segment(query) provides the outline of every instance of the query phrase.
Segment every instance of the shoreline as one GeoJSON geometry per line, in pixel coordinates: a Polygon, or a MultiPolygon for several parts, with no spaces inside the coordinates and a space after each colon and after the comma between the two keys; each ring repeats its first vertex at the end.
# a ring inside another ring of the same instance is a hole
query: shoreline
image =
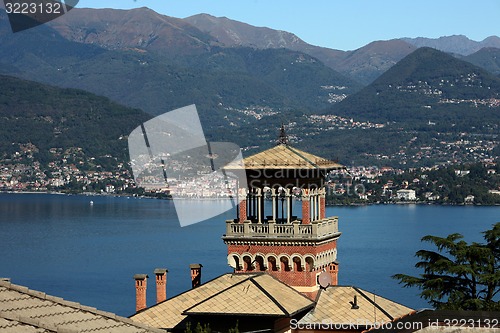
{"type": "MultiPolygon", "coordinates": [[[[55,195],[78,196],[110,197],[121,197],[145,199],[168,200],[174,200],[173,198],[159,198],[151,196],[142,196],[122,194],[102,193],[80,192],[82,193],[67,193],[52,191],[20,191],[0,190],[0,194],[44,194],[55,195]]],[[[359,207],[379,205],[412,205],[447,206],[456,206],[460,207],[469,206],[474,207],[478,206],[491,207],[499,207],[500,204],[465,204],[445,203],[423,202],[369,202],[365,203],[360,203],[338,204],[327,203],[325,207],[359,207]]],[[[174,199],[177,200],[188,200],[211,201],[231,200],[228,198],[189,198],[180,197],[174,199]]]]}

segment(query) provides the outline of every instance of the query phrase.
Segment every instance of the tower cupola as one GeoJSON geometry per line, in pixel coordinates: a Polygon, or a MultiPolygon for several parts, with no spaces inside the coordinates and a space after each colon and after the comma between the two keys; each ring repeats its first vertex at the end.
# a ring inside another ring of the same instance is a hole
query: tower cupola
{"type": "Polygon", "coordinates": [[[327,217],[325,213],[326,194],[325,181],[327,175],[330,171],[345,168],[337,163],[292,147],[282,125],[277,146],[243,159],[243,164],[226,165],[225,169],[229,171],[245,167],[248,188],[239,188],[238,193],[240,202],[235,219],[226,221],[226,232],[223,239],[228,248],[228,264],[233,268],[235,273],[260,272],[267,272],[302,293],[314,298],[319,288],[318,275],[323,272],[328,272],[331,276],[332,284],[337,284],[338,267],[337,258],[337,241],[341,233],[338,230],[338,217],[327,217]]]}

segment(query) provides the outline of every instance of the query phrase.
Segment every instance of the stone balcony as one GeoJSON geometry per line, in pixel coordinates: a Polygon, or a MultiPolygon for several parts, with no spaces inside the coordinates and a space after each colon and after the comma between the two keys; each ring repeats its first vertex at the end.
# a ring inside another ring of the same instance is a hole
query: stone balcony
{"type": "Polygon", "coordinates": [[[226,220],[226,233],[223,238],[228,240],[249,239],[276,239],[299,240],[319,240],[337,237],[341,234],[338,230],[338,217],[331,217],[320,220],[314,221],[309,224],[303,224],[298,219],[289,223],[277,223],[273,220],[263,223],[257,223],[247,220],[242,223],[232,220],[226,220]]]}

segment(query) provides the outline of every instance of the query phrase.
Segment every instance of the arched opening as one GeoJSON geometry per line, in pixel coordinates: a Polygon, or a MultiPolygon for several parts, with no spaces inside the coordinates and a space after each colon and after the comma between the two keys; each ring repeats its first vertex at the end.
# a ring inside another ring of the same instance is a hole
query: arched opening
{"type": "Polygon", "coordinates": [[[264,263],[264,258],[261,256],[256,256],[255,263],[255,270],[258,271],[265,271],[266,269],[264,263]]]}
{"type": "Polygon", "coordinates": [[[236,271],[238,271],[242,269],[241,265],[241,261],[239,255],[235,254],[231,254],[229,255],[228,256],[228,265],[234,269],[236,271]]]}
{"type": "Polygon", "coordinates": [[[298,257],[293,257],[293,263],[294,271],[298,272],[302,272],[303,271],[302,266],[302,262],[300,258],[298,257]]]}
{"type": "Polygon", "coordinates": [[[284,256],[280,258],[281,271],[289,271],[291,270],[289,260],[287,257],[284,256]]]}
{"type": "Polygon", "coordinates": [[[244,264],[244,271],[253,271],[252,260],[252,258],[248,256],[244,256],[243,258],[244,264]]]}
{"type": "Polygon", "coordinates": [[[276,258],[272,256],[269,256],[267,260],[268,260],[268,270],[273,271],[278,271],[278,267],[277,265],[276,258]]]}
{"type": "Polygon", "coordinates": [[[314,270],[314,259],[311,257],[306,257],[305,262],[306,260],[306,269],[309,273],[310,272],[314,270]]]}

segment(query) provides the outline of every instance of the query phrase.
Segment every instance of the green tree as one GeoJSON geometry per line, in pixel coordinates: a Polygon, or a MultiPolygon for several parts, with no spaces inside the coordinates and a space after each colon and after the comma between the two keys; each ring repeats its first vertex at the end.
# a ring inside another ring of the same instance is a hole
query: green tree
{"type": "Polygon", "coordinates": [[[191,322],[188,322],[184,331],[184,333],[211,333],[212,331],[209,325],[209,324],[202,325],[200,322],[197,322],[196,326],[193,331],[191,327],[191,322]]]}
{"type": "Polygon", "coordinates": [[[236,324],[234,328],[230,328],[228,331],[228,333],[240,333],[238,326],[239,322],[237,321],[236,320],[236,324]]]}
{"type": "Polygon", "coordinates": [[[463,240],[463,236],[457,233],[449,235],[445,238],[428,235],[422,238],[422,241],[430,242],[437,247],[437,251],[420,250],[415,255],[421,259],[415,266],[424,270],[424,273],[417,277],[404,274],[397,274],[392,277],[399,280],[406,287],[418,287],[421,291],[421,297],[429,301],[431,305],[438,309],[465,310],[500,310],[499,294],[500,290],[500,222],[493,225],[492,229],[483,232],[485,243],[474,243],[469,244],[463,240]]]}

